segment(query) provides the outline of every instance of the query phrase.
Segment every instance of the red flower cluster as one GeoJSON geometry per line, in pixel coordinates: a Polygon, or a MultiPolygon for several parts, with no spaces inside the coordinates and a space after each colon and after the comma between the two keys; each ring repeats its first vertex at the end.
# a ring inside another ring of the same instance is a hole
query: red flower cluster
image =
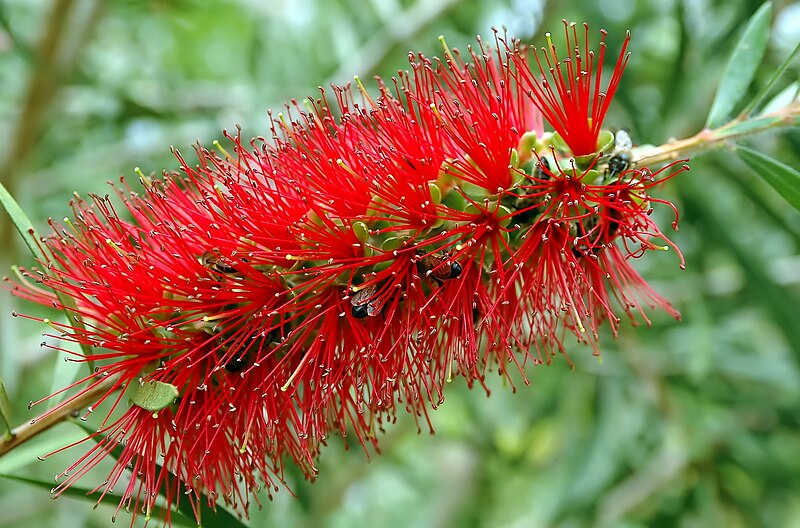
{"type": "Polygon", "coordinates": [[[112,404],[90,451],[65,472],[56,492],[64,490],[114,450],[118,464],[100,488],[103,494],[123,482],[121,507],[150,512],[160,492],[171,505],[181,493],[213,503],[220,498],[246,512],[253,491],[280,482],[284,461],[291,460],[313,477],[315,459],[330,433],[356,434],[363,445],[375,444],[382,426],[401,406],[421,420],[442,400],[442,386],[456,374],[481,384],[489,369],[550,361],[569,332],[596,347],[598,326],[605,320],[616,330],[619,310],[631,314],[650,304],[678,315],[628,264],[664,237],[650,218],[653,187],[688,167],[674,164],[665,169],[629,168],[625,133],[601,132],[601,123],[626,61],[627,38],[607,92],[599,90],[604,43],[597,58],[571,25],[566,25],[570,56],[560,62],[552,45],[545,51],[551,82],[536,76],[528,65],[528,49],[498,35],[493,47],[470,48],[465,56],[445,48],[443,60],[411,55],[411,70],[398,75],[373,98],[364,89],[334,88],[335,104],[324,93],[305,108],[295,102],[272,120],[272,138],[245,145],[233,135],[234,154],[196,149],[199,163],[192,166],[176,153],[182,169],[157,181],[142,177],[146,193],[139,195],[123,183],[115,193],[126,211],[118,215],[109,196],[73,202],[75,220],[53,225],[55,233],[42,242],[49,256],[32,280],[11,286],[16,294],[40,303],[60,306],[50,288],[74,299],[73,313],[84,325],[52,323],[64,339],[93,347],[98,372],[80,382],[91,387],[105,377],[117,382],[103,398],[112,404]],[[614,152],[599,153],[598,141],[614,145],[614,152]],[[542,115],[557,134],[543,131],[542,115]],[[120,480],[127,468],[137,477],[120,480]]]}

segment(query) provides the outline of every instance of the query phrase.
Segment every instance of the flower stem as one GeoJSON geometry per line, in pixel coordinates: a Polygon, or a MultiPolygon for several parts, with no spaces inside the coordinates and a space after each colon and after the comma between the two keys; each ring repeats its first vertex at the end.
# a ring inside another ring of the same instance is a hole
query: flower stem
{"type": "Polygon", "coordinates": [[[52,411],[38,419],[34,419],[13,429],[8,438],[0,438],[0,457],[17,447],[32,439],[56,425],[68,419],[76,417],[83,408],[93,403],[108,392],[113,390],[120,383],[115,375],[103,381],[52,411]]]}
{"type": "Polygon", "coordinates": [[[659,146],[645,145],[635,148],[633,152],[633,158],[636,165],[641,166],[648,166],[668,162],[695,153],[722,147],[733,141],[770,130],[800,125],[800,102],[796,102],[772,113],[753,117],[743,115],[716,129],[705,129],[693,136],[684,139],[674,140],[659,146]]]}

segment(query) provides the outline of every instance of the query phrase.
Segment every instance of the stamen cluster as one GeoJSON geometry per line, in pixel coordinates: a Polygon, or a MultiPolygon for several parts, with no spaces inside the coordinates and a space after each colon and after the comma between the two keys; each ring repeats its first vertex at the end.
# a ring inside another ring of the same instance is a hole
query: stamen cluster
{"type": "Polygon", "coordinates": [[[77,361],[96,360],[98,371],[74,386],[91,386],[105,378],[117,380],[104,398],[111,406],[89,452],[64,472],[56,493],[63,491],[115,449],[117,466],[98,489],[104,494],[123,482],[121,506],[150,513],[160,492],[171,505],[181,493],[214,502],[219,498],[245,512],[255,491],[281,483],[284,461],[298,464],[309,477],[315,475],[314,461],[331,433],[355,434],[363,445],[375,445],[382,427],[403,408],[423,423],[443,398],[443,386],[455,376],[483,384],[487,373],[552,361],[569,334],[597,350],[598,328],[606,320],[615,334],[621,313],[645,317],[644,306],[661,307],[677,318],[677,312],[648,286],[628,261],[668,243],[650,216],[652,203],[651,189],[688,167],[678,163],[659,170],[630,166],[627,133],[602,130],[603,118],[627,59],[627,37],[608,90],[600,90],[604,43],[597,58],[570,23],[565,25],[570,55],[559,61],[554,45],[534,54],[542,76],[530,70],[526,46],[497,34],[491,48],[480,41],[464,55],[446,47],[442,59],[410,55],[410,69],[379,85],[374,98],[362,86],[337,88],[271,117],[271,136],[243,143],[240,134],[229,135],[233,153],[196,148],[197,163],[191,164],[176,150],[181,169],[157,179],[142,176],[143,194],[117,184],[115,196],[72,201],[74,219],[52,224],[54,233],[41,242],[48,255],[40,271],[28,272],[10,287],[21,297],[61,308],[51,289],[74,299],[73,315],[84,324],[50,322],[61,338],[93,348],[92,358],[66,351],[77,361]],[[121,479],[127,468],[136,478],[121,479]]]}

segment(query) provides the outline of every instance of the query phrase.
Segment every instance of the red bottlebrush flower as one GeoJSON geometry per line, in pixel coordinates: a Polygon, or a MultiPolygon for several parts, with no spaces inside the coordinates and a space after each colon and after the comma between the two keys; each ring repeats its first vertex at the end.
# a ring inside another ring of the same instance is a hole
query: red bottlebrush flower
{"type": "Polygon", "coordinates": [[[434,107],[443,127],[458,148],[458,154],[449,162],[446,170],[464,181],[494,193],[509,187],[513,184],[513,171],[509,170],[512,152],[516,149],[523,134],[531,130],[541,136],[543,130],[542,117],[526,94],[523,86],[516,79],[529,71],[525,46],[512,51],[501,43],[505,41],[496,34],[495,49],[487,49],[479,38],[479,49],[468,48],[469,64],[465,62],[458,50],[445,49],[445,58],[434,67],[424,56],[419,57],[422,67],[414,70],[421,85],[420,75],[425,75],[424,85],[428,87],[427,99],[434,107]]]}
{"type": "MultiPolygon", "coordinates": [[[[580,341],[595,344],[598,325],[607,318],[615,334],[618,321],[612,297],[626,313],[638,312],[648,321],[641,304],[662,308],[675,318],[680,316],[666,301],[650,289],[628,262],[629,258],[642,256],[646,250],[667,248],[654,243],[652,239],[660,239],[675,247],[662,233],[649,216],[652,211],[650,202],[670,203],[650,198],[648,191],[689,168],[682,159],[652,173],[648,168],[627,170],[617,175],[601,174],[592,167],[579,172],[572,161],[572,168],[551,170],[547,161],[540,157],[536,174],[520,187],[524,192],[518,195],[525,206],[539,209],[540,218],[521,237],[520,247],[512,257],[517,269],[502,290],[514,292],[519,308],[516,315],[522,328],[534,328],[530,333],[531,343],[544,352],[537,357],[541,360],[557,352],[563,352],[562,333],[569,330],[580,341]]],[[[677,211],[673,227],[677,228],[677,211]]]]}
{"type": "MultiPolygon", "coordinates": [[[[117,463],[103,487],[102,495],[114,488],[128,465],[139,475],[122,493],[121,506],[150,512],[160,491],[169,505],[182,493],[240,503],[263,482],[282,481],[281,459],[288,456],[310,472],[319,446],[295,434],[303,424],[291,395],[281,391],[279,386],[261,387],[260,381],[283,371],[271,341],[279,339],[280,322],[260,315],[279,305],[287,289],[273,276],[255,270],[243,259],[211,257],[216,250],[197,237],[185,237],[185,227],[176,217],[157,218],[158,204],[166,198],[158,185],[152,186],[147,197],[120,195],[136,223],[120,220],[107,199],[97,197],[93,207],[79,200],[73,204],[76,221],[54,227],[59,235],[46,239],[45,248],[51,256],[49,272],[38,274],[37,281],[75,300],[74,314],[86,324],[82,328],[51,322],[64,339],[99,349],[90,359],[79,355],[74,359],[98,361],[97,371],[73,386],[90,383],[62,405],[93,389],[104,378],[117,380],[89,409],[89,413],[106,400],[112,404],[95,438],[100,442],[62,475],[68,477],[55,490],[63,491],[118,447],[117,463]],[[173,387],[179,400],[151,408],[137,399],[137,386],[173,387]],[[129,398],[135,403],[116,420],[113,412],[129,398]],[[248,382],[239,375],[244,369],[253,375],[248,382]],[[233,482],[233,474],[240,475],[241,483],[233,482]]],[[[53,295],[28,283],[14,293],[39,302],[60,306],[53,295]]],[[[203,204],[196,196],[186,204],[203,204]]]]}
{"type": "Polygon", "coordinates": [[[631,33],[627,33],[611,76],[605,89],[601,88],[601,81],[606,48],[606,31],[602,29],[598,53],[589,48],[589,26],[584,24],[583,37],[579,35],[577,24],[564,20],[567,56],[560,59],[555,46],[547,33],[548,48],[534,49],[534,57],[542,77],[538,78],[528,69],[521,65],[518,69],[521,75],[521,80],[530,90],[530,98],[542,113],[545,119],[561,137],[575,157],[592,154],[599,150],[598,139],[608,109],[630,55],[627,51],[631,33]]]}
{"type": "MultiPolygon", "coordinates": [[[[67,472],[57,491],[63,491],[113,451],[121,451],[102,493],[119,483],[126,465],[137,473],[123,492],[121,506],[151,511],[160,492],[171,506],[180,492],[213,502],[219,497],[245,513],[258,481],[280,483],[285,458],[313,477],[314,461],[331,433],[355,434],[363,446],[377,446],[378,434],[402,406],[423,424],[443,397],[442,387],[457,374],[482,385],[488,372],[550,361],[569,332],[596,348],[597,328],[607,319],[616,332],[618,308],[630,314],[651,304],[678,316],[628,264],[663,237],[650,216],[651,188],[684,169],[628,169],[626,153],[581,158],[595,152],[601,123],[623,69],[626,41],[606,95],[599,91],[602,54],[579,50],[574,25],[574,50],[560,64],[552,47],[554,84],[539,84],[528,66],[526,48],[496,35],[495,47],[470,48],[465,56],[445,48],[444,60],[410,56],[411,72],[402,73],[373,98],[363,86],[335,88],[332,102],[324,93],[305,108],[295,102],[271,121],[272,138],[245,145],[233,135],[233,154],[197,149],[198,164],[192,166],[176,151],[182,169],[159,180],[142,179],[146,192],[140,196],[125,186],[116,193],[131,220],[122,220],[107,199],[73,203],[76,223],[53,224],[56,233],[43,242],[49,254],[36,281],[75,300],[71,313],[86,325],[53,324],[65,339],[97,349],[98,372],[75,384],[98,384],[97,375],[118,380],[99,400],[112,406],[95,439],[99,442],[67,472]],[[571,150],[571,154],[543,132],[542,114],[571,150]],[[158,405],[140,395],[156,390],[158,405]],[[126,393],[134,404],[121,410],[126,393]]],[[[54,295],[24,279],[14,293],[37,302],[59,306],[54,295]]]]}

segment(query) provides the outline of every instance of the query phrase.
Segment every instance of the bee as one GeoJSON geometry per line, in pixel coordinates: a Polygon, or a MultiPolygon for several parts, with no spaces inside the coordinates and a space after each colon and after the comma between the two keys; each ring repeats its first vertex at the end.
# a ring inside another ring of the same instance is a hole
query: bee
{"type": "MultiPolygon", "coordinates": [[[[607,213],[607,218],[602,221],[605,223],[605,233],[602,234],[602,238],[607,241],[614,238],[620,226],[619,222],[617,219],[618,215],[615,211],[611,210],[607,213]]],[[[576,230],[581,237],[589,237],[591,233],[595,231],[599,222],[598,217],[593,215],[580,221],[575,222],[576,230]]],[[[581,243],[572,247],[572,252],[575,257],[579,258],[589,253],[596,254],[600,252],[602,246],[595,243],[589,245],[581,243]]],[[[594,233],[593,238],[598,239],[600,235],[594,233]]]]}
{"type": "Polygon", "coordinates": [[[253,364],[255,354],[251,347],[247,347],[243,352],[237,353],[237,355],[226,362],[224,366],[225,370],[231,373],[236,373],[240,372],[249,366],[253,364]]]}
{"type": "Polygon", "coordinates": [[[205,252],[200,259],[201,264],[208,269],[216,273],[223,275],[229,275],[237,273],[237,269],[230,265],[220,257],[210,252],[205,252]]]}
{"type": "Polygon", "coordinates": [[[451,261],[449,253],[444,252],[437,254],[429,254],[422,256],[417,263],[418,270],[426,276],[441,284],[447,280],[458,278],[462,272],[462,266],[456,261],[451,261]]]}
{"type": "Polygon", "coordinates": [[[606,175],[611,178],[625,171],[630,167],[632,162],[631,153],[633,146],[633,141],[628,129],[619,129],[614,136],[614,148],[607,162],[606,175]]]}
{"type": "Polygon", "coordinates": [[[546,181],[550,179],[550,164],[546,158],[540,158],[534,163],[532,159],[529,164],[522,168],[526,171],[525,175],[526,179],[524,185],[514,189],[503,198],[504,204],[514,212],[514,222],[521,223],[527,223],[537,218],[541,213],[541,207],[533,207],[536,203],[535,199],[525,197],[531,186],[539,185],[541,181],[546,181]]]}
{"type": "Polygon", "coordinates": [[[224,365],[224,369],[231,373],[236,373],[240,372],[253,363],[255,358],[255,346],[250,346],[242,347],[228,342],[224,334],[218,334],[215,339],[215,353],[220,360],[228,358],[224,365]],[[231,353],[232,346],[236,348],[235,352],[231,353]]]}
{"type": "Polygon", "coordinates": [[[361,319],[368,317],[374,317],[381,314],[385,300],[382,300],[377,297],[378,287],[374,284],[358,290],[351,296],[351,313],[353,317],[361,319]]]}
{"type": "Polygon", "coordinates": [[[535,168],[533,175],[535,179],[542,180],[550,180],[550,177],[548,173],[550,170],[550,164],[546,158],[539,158],[539,161],[536,163],[535,168]],[[548,172],[544,172],[546,168],[548,172]]]}
{"type": "Polygon", "coordinates": [[[221,336],[217,337],[218,348],[217,353],[220,358],[229,358],[224,365],[224,369],[230,373],[238,373],[249,367],[254,365],[258,359],[260,352],[268,346],[274,346],[278,339],[278,331],[273,329],[261,337],[255,339],[251,339],[248,343],[239,342],[235,344],[225,342],[225,338],[221,336]],[[236,351],[230,354],[231,346],[236,346],[236,351]]]}

